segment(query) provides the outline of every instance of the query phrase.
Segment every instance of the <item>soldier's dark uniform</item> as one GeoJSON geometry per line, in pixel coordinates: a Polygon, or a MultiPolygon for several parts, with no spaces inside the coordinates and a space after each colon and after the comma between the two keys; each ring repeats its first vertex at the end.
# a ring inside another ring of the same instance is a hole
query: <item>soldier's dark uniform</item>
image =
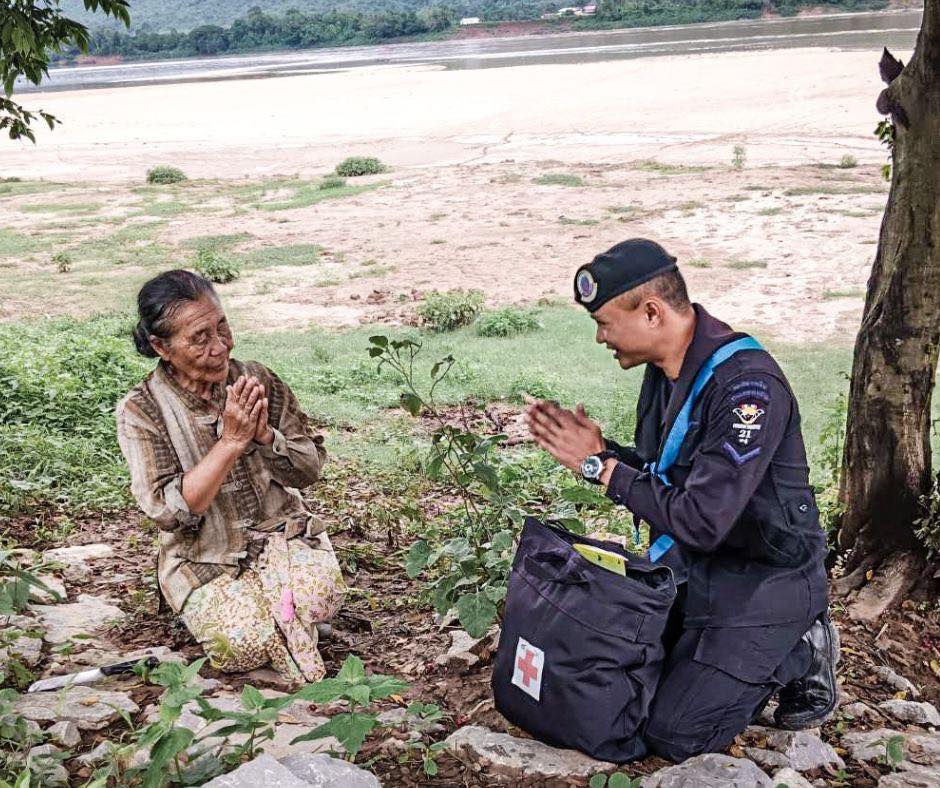
{"type": "Polygon", "coordinates": [[[651,542],[664,533],[677,541],[664,558],[684,585],[674,612],[667,660],[644,736],[651,750],[674,761],[726,747],[776,689],[805,674],[812,660],[811,648],[800,638],[827,607],[826,542],[811,487],[797,404],[785,376],[773,358],[764,350],[741,350],[719,365],[696,401],[677,460],[668,472],[669,485],[643,468],[655,458],[701,366],[717,348],[742,337],[695,304],[696,330],[674,385],[656,365],[648,364],[638,402],[634,448],[607,442],[620,455],[606,494],[650,524],[651,542]]]}

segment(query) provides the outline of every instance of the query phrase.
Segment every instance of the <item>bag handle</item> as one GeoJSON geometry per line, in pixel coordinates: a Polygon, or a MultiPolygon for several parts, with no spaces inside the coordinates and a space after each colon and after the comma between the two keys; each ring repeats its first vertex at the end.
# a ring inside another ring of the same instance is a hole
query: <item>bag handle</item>
{"type": "Polygon", "coordinates": [[[588,576],[576,566],[578,556],[573,550],[568,554],[562,552],[545,550],[533,553],[526,556],[524,560],[525,570],[530,574],[544,581],[567,585],[579,585],[588,583],[588,576]]]}

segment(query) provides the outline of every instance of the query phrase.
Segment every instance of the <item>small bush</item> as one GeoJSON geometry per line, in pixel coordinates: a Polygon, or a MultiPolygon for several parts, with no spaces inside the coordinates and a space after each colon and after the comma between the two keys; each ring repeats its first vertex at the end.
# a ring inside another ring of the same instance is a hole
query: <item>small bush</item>
{"type": "Polygon", "coordinates": [[[929,494],[921,497],[919,501],[922,513],[921,517],[914,522],[916,535],[928,550],[930,554],[940,554],[940,476],[935,481],[929,494]]]}
{"type": "Polygon", "coordinates": [[[178,168],[166,165],[158,165],[147,171],[147,182],[153,184],[172,184],[181,182],[187,180],[187,176],[178,168]]]}
{"type": "Polygon", "coordinates": [[[424,300],[418,309],[418,315],[422,325],[438,332],[448,331],[471,324],[481,312],[484,302],[484,293],[479,290],[464,291],[460,289],[446,292],[434,291],[426,295],[424,300]]]}
{"type": "Polygon", "coordinates": [[[479,335],[485,337],[508,337],[530,332],[542,328],[535,311],[509,306],[501,309],[483,313],[476,322],[476,330],[479,335]]]}
{"type": "Polygon", "coordinates": [[[217,249],[205,247],[199,250],[194,268],[198,273],[215,283],[223,284],[233,281],[241,275],[241,266],[235,259],[226,256],[217,249]]]}
{"type": "Polygon", "coordinates": [[[840,168],[847,169],[856,167],[858,163],[857,159],[853,155],[847,154],[842,156],[838,165],[840,168]]]}
{"type": "Polygon", "coordinates": [[[739,144],[734,146],[733,150],[732,163],[733,168],[737,170],[743,169],[746,161],[746,150],[745,146],[739,144]]]}
{"type": "Polygon", "coordinates": [[[346,185],[346,180],[344,177],[336,176],[325,176],[319,183],[317,187],[320,190],[328,190],[341,188],[346,185]]]}
{"type": "Polygon", "coordinates": [[[349,157],[337,165],[335,171],[337,176],[348,177],[356,177],[365,175],[378,174],[385,172],[387,168],[379,159],[372,157],[349,157]]]}
{"type": "Polygon", "coordinates": [[[73,262],[71,257],[68,253],[63,251],[64,252],[59,252],[52,256],[52,260],[55,264],[59,273],[67,273],[71,270],[72,262],[73,262]]]}

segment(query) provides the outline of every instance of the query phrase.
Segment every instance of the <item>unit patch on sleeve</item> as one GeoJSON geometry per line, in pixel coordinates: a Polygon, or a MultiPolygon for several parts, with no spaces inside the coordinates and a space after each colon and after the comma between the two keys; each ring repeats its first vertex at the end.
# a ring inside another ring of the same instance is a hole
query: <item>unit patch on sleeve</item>
{"type": "Polygon", "coordinates": [[[755,402],[741,402],[733,408],[734,421],[731,428],[735,434],[736,443],[746,447],[763,427],[759,420],[767,412],[755,402]]]}

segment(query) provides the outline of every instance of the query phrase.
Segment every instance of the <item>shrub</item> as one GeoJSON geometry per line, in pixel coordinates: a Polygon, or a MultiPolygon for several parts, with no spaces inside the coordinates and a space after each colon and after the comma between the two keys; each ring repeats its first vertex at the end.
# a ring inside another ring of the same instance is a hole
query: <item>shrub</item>
{"type": "Polygon", "coordinates": [[[172,184],[181,182],[187,180],[187,176],[178,168],[166,165],[158,165],[147,171],[147,182],[153,184],[172,184]]]}
{"type": "Polygon", "coordinates": [[[919,501],[922,513],[921,517],[914,522],[916,535],[928,550],[930,554],[940,554],[940,476],[935,481],[929,494],[921,497],[919,501]]]}
{"type": "Polygon", "coordinates": [[[225,255],[218,250],[210,247],[203,247],[197,253],[197,258],[194,268],[200,274],[213,282],[223,284],[233,281],[241,275],[241,266],[236,260],[225,255]]]}
{"type": "Polygon", "coordinates": [[[739,144],[734,146],[733,150],[732,163],[733,168],[737,170],[743,169],[746,161],[746,150],[745,146],[739,144]]]}
{"type": "Polygon", "coordinates": [[[446,292],[433,291],[425,296],[424,300],[418,309],[418,315],[422,325],[439,332],[448,331],[471,324],[481,312],[484,302],[484,293],[479,290],[464,291],[460,289],[446,292]]]}
{"type": "Polygon", "coordinates": [[[67,252],[59,252],[52,256],[52,260],[55,264],[59,273],[67,273],[71,270],[72,260],[71,256],[67,252]]]}
{"type": "Polygon", "coordinates": [[[336,176],[325,176],[320,182],[317,187],[320,190],[327,190],[341,188],[346,185],[346,180],[344,177],[336,176]]]}
{"type": "Polygon", "coordinates": [[[150,365],[135,355],[130,337],[133,326],[131,319],[99,318],[88,321],[65,319],[39,321],[32,325],[7,325],[0,327],[0,387],[6,394],[0,401],[0,510],[17,510],[36,504],[70,505],[73,509],[108,509],[126,505],[127,470],[117,444],[113,414],[116,403],[142,378],[150,365]]]}
{"type": "Polygon", "coordinates": [[[500,309],[483,313],[476,321],[476,330],[479,335],[485,337],[508,337],[530,332],[541,328],[536,311],[510,306],[500,309]]]}
{"type": "Polygon", "coordinates": [[[856,167],[858,163],[856,158],[850,154],[842,155],[838,166],[841,168],[847,169],[856,167]]]}
{"type": "Polygon", "coordinates": [[[386,167],[379,159],[372,157],[349,157],[337,165],[335,171],[337,176],[348,177],[355,177],[359,176],[384,173],[387,169],[386,167]]]}

